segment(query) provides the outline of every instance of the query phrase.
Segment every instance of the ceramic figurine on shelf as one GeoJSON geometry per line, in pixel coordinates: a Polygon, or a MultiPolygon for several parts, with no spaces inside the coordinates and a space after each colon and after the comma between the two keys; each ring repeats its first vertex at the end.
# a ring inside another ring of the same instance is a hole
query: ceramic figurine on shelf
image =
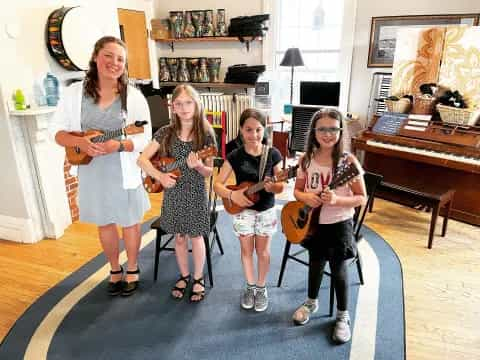
{"type": "Polygon", "coordinates": [[[172,34],[172,38],[180,38],[182,37],[183,25],[183,11],[171,11],[169,12],[170,18],[171,30],[172,34]]]}
{"type": "Polygon", "coordinates": [[[200,58],[199,61],[199,68],[198,77],[199,75],[198,81],[201,82],[209,82],[209,75],[207,65],[207,59],[205,58],[200,58]]]}
{"type": "Polygon", "coordinates": [[[227,36],[227,31],[225,15],[225,9],[217,9],[216,25],[215,36],[227,36]]]}
{"type": "Polygon", "coordinates": [[[202,36],[207,37],[209,37],[214,36],[215,32],[214,33],[213,16],[213,10],[205,10],[205,18],[203,24],[203,32],[202,36]]]}
{"type": "Polygon", "coordinates": [[[170,75],[170,81],[175,82],[177,81],[177,71],[178,67],[177,58],[167,58],[166,60],[168,67],[168,68],[170,75]]]}
{"type": "Polygon", "coordinates": [[[190,58],[186,61],[188,62],[188,67],[190,75],[190,81],[193,82],[199,82],[199,78],[198,74],[199,70],[198,67],[199,63],[199,59],[197,58],[190,58]]]}
{"type": "Polygon", "coordinates": [[[209,81],[212,82],[220,82],[219,73],[221,61],[221,58],[208,58],[207,61],[209,73],[209,81]]]}
{"type": "Polygon", "coordinates": [[[203,10],[194,10],[196,11],[192,11],[192,21],[193,25],[195,28],[195,37],[201,37],[202,35],[203,30],[204,12],[203,10]]]}
{"type": "Polygon", "coordinates": [[[179,65],[178,66],[177,77],[177,81],[180,82],[189,82],[190,80],[190,78],[187,66],[187,59],[185,58],[179,58],[178,61],[179,65]]]}
{"type": "Polygon", "coordinates": [[[170,75],[166,60],[166,58],[162,57],[160,58],[159,59],[159,81],[162,82],[166,82],[170,81],[170,75]]]}
{"type": "Polygon", "coordinates": [[[13,97],[13,98],[15,105],[15,110],[24,110],[27,108],[25,100],[25,97],[22,91],[23,90],[17,89],[14,94],[13,97]]]}
{"type": "Polygon", "coordinates": [[[184,24],[183,37],[188,38],[194,37],[195,35],[195,28],[192,22],[192,11],[186,11],[185,13],[184,24]]]}

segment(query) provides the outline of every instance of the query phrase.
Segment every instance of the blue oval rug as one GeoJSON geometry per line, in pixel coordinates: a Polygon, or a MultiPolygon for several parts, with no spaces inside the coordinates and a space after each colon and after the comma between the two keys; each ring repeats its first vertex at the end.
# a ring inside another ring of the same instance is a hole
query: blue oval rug
{"type": "Polygon", "coordinates": [[[320,309],[304,327],[294,326],[291,320],[292,313],[306,297],[307,267],[288,261],[281,289],[276,287],[285,240],[282,232],[277,232],[272,239],[272,260],[268,283],[270,305],[265,313],[257,313],[240,309],[240,295],[244,285],[238,238],[233,237],[231,217],[221,211],[217,226],[225,253],[222,257],[215,246],[212,257],[215,286],[209,289],[207,280],[207,296],[201,304],[190,304],[187,299],[176,301],[170,297],[170,289],[178,275],[175,257],[170,251],[161,253],[158,281],[153,283],[154,232],[149,230],[150,222],[143,224],[144,235],[139,263],[142,271],[141,289],[130,298],[110,297],[105,292],[109,270],[103,255],[98,256],[49,291],[33,304],[15,324],[0,346],[1,359],[174,359],[405,359],[404,295],[401,265],[394,251],[379,235],[367,228],[364,229],[365,240],[358,245],[362,255],[365,284],[360,286],[355,265],[350,267],[350,306],[352,341],[343,345],[336,345],[330,340],[335,317],[328,317],[329,277],[325,277],[319,295],[320,309]]]}

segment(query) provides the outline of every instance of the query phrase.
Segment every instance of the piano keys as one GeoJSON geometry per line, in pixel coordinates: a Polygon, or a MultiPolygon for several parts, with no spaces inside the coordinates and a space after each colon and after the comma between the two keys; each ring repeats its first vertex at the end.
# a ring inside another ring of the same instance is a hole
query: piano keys
{"type": "MultiPolygon", "coordinates": [[[[396,135],[379,134],[367,129],[352,139],[352,151],[364,151],[364,166],[366,170],[384,175],[384,181],[402,186],[409,186],[428,188],[428,186],[445,185],[457,189],[451,211],[451,218],[480,226],[480,127],[462,128],[441,124],[429,123],[424,131],[405,130],[405,124],[396,135]]],[[[395,200],[387,193],[378,195],[391,200],[395,200]]]]}

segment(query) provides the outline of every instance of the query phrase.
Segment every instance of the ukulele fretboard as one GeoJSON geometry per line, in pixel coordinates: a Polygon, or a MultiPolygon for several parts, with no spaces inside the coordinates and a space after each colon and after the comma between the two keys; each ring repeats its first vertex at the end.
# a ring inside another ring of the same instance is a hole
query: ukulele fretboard
{"type": "Polygon", "coordinates": [[[91,138],[91,142],[96,143],[102,143],[108,140],[113,139],[122,135],[125,133],[124,129],[117,129],[113,130],[109,130],[103,131],[103,134],[95,137],[91,138]]]}

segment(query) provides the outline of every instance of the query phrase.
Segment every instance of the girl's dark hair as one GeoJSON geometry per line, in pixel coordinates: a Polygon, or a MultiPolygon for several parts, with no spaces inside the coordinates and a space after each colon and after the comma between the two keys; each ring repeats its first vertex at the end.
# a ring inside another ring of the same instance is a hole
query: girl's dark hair
{"type": "Polygon", "coordinates": [[[242,128],[245,122],[248,118],[253,118],[257,120],[265,129],[266,125],[266,116],[260,111],[256,109],[252,108],[248,108],[243,111],[240,117],[239,123],[242,128]]]}
{"type": "MultiPolygon", "coordinates": [[[[171,102],[173,103],[177,97],[184,93],[194,101],[195,105],[195,109],[193,117],[193,151],[198,151],[205,145],[207,136],[211,137],[213,142],[215,142],[215,134],[211,125],[206,119],[204,110],[198,93],[192,86],[183,84],[177,86],[172,93],[172,98],[171,102]]],[[[175,138],[181,129],[181,122],[177,115],[172,110],[172,119],[170,124],[166,129],[166,133],[159,143],[160,147],[159,151],[161,154],[168,155],[175,138]]]]}
{"type": "MultiPolygon", "coordinates": [[[[95,44],[89,63],[89,68],[87,71],[84,84],[84,90],[86,94],[93,98],[95,103],[98,103],[100,96],[98,92],[98,71],[95,59],[101,49],[108,43],[115,43],[123,47],[127,54],[127,45],[121,40],[112,36],[106,36],[99,39],[95,44]]],[[[125,69],[122,75],[117,80],[118,92],[122,101],[122,109],[126,110],[126,95],[128,83],[127,63],[125,58],[125,69]]]]}
{"type": "MultiPolygon", "coordinates": [[[[255,119],[261,124],[265,131],[264,130],[264,135],[262,140],[262,144],[267,145],[268,143],[268,138],[266,129],[266,117],[263,112],[253,108],[248,108],[243,111],[240,117],[239,123],[241,128],[242,128],[245,122],[248,118],[253,118],[255,119]]],[[[240,129],[238,132],[237,139],[239,139],[240,144],[243,144],[243,139],[240,129]]]]}
{"type": "MultiPolygon", "coordinates": [[[[315,128],[318,120],[324,118],[331,118],[339,121],[339,127],[343,130],[343,117],[341,113],[337,110],[332,108],[322,108],[322,109],[314,113],[312,117],[309,130],[307,135],[306,142],[306,146],[305,153],[302,159],[301,167],[305,171],[308,166],[309,166],[314,153],[320,146],[320,145],[316,139],[316,132],[315,128]]],[[[343,152],[343,144],[342,135],[343,131],[341,130],[339,138],[336,144],[334,145],[332,153],[332,160],[333,166],[335,169],[337,165],[343,152]]]]}

